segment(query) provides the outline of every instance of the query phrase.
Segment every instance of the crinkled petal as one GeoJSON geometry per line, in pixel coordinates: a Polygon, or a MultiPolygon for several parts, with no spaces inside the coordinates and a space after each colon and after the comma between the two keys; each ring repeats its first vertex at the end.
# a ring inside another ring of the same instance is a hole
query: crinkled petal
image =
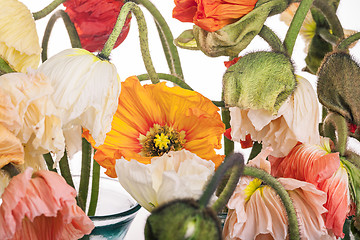
{"type": "Polygon", "coordinates": [[[20,140],[7,129],[2,125],[0,123],[0,169],[9,163],[19,164],[23,164],[24,162],[24,150],[20,140]]]}

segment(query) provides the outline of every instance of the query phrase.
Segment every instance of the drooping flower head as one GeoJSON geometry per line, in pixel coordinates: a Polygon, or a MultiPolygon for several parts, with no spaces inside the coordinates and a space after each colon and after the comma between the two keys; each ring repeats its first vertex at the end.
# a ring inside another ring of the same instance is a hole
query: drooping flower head
{"type": "Polygon", "coordinates": [[[43,170],[33,173],[32,169],[28,168],[22,173],[12,178],[2,197],[2,203],[0,207],[0,239],[54,239],[58,240],[63,239],[79,239],[85,234],[89,234],[95,226],[85,213],[76,204],[76,190],[69,186],[61,176],[53,172],[43,170]]]}
{"type": "MultiPolygon", "coordinates": [[[[67,12],[77,31],[83,48],[91,52],[101,51],[104,45],[112,31],[115,24],[121,8],[124,4],[124,0],[68,0],[62,4],[66,7],[65,12],[67,12]]],[[[119,46],[125,39],[129,31],[131,15],[129,14],[114,47],[119,46]]]]}
{"type": "Polygon", "coordinates": [[[159,157],[153,157],[150,164],[144,164],[134,160],[129,161],[122,158],[117,161],[115,166],[119,181],[124,188],[130,193],[139,204],[149,211],[160,205],[175,199],[190,198],[197,199],[202,195],[204,186],[207,181],[213,174],[215,170],[215,163],[200,158],[195,154],[184,149],[179,151],[171,151],[159,157]]]}
{"type": "Polygon", "coordinates": [[[282,158],[269,157],[271,164],[272,174],[277,177],[281,177],[292,178],[311,183],[319,189],[327,193],[327,200],[324,206],[328,211],[325,215],[324,213],[325,219],[326,227],[332,230],[337,237],[344,237],[343,228],[344,223],[350,211],[350,206],[351,202],[350,197],[348,177],[347,171],[340,161],[339,153],[331,153],[329,139],[325,138],[321,138],[321,145],[300,144],[294,147],[286,157],[282,158]]]}
{"type": "MultiPolygon", "coordinates": [[[[52,98],[59,112],[63,125],[64,131],[72,131],[80,128],[73,128],[79,125],[88,129],[91,133],[97,145],[102,144],[105,138],[105,134],[111,129],[111,125],[112,117],[116,110],[117,102],[120,92],[120,80],[115,66],[108,61],[100,59],[93,54],[83,49],[67,49],[53,56],[46,61],[39,67],[38,71],[44,73],[49,79],[54,91],[52,98]]],[[[81,132],[76,132],[77,135],[81,132]]]]}
{"type": "MultiPolygon", "coordinates": [[[[136,77],[131,77],[122,83],[122,90],[119,99],[118,109],[113,118],[112,127],[111,131],[107,133],[104,144],[96,148],[95,160],[101,165],[106,168],[109,176],[116,177],[114,166],[115,160],[123,157],[128,160],[134,159],[146,164],[150,163],[153,157],[160,156],[170,151],[177,151],[183,149],[189,150],[199,156],[200,158],[213,161],[217,168],[223,160],[223,156],[215,154],[214,148],[218,149],[221,148],[221,139],[224,132],[224,125],[221,120],[217,107],[208,99],[196,92],[183,89],[179,87],[167,87],[165,83],[161,83],[142,86],[136,77]]],[[[92,138],[86,130],[83,135],[94,145],[92,138]]]]}
{"type": "MultiPolygon", "coordinates": [[[[287,239],[288,233],[288,223],[285,209],[278,195],[272,188],[261,181],[260,179],[248,177],[242,177],[228,203],[229,212],[224,226],[223,235],[224,239],[234,239],[238,240],[257,239],[287,239]]],[[[327,211],[323,206],[326,201],[326,194],[318,189],[310,183],[289,178],[280,178],[278,180],[288,192],[296,210],[301,237],[301,239],[327,239],[334,239],[326,229],[322,214],[327,211]]],[[[270,147],[264,150],[255,158],[248,163],[249,166],[257,167],[269,172],[270,171],[270,163],[265,159],[271,151],[270,147]]]]}
{"type": "Polygon", "coordinates": [[[27,68],[30,67],[34,69],[39,65],[41,50],[34,20],[30,11],[24,4],[16,0],[2,0],[0,3],[0,57],[4,59],[15,71],[26,72],[27,68]]]}
{"type": "Polygon", "coordinates": [[[254,9],[257,0],[243,0],[237,1],[225,0],[217,0],[213,1],[205,0],[175,0],[175,7],[173,10],[173,17],[183,22],[192,22],[200,27],[206,31],[213,32],[222,28],[223,27],[236,21],[254,9]]]}

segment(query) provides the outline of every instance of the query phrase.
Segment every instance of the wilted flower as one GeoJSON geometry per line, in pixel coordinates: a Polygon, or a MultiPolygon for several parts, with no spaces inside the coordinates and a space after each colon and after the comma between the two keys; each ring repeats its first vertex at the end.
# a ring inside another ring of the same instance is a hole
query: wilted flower
{"type": "Polygon", "coordinates": [[[235,141],[245,140],[247,134],[250,134],[252,139],[262,143],[264,148],[269,146],[274,149],[272,155],[278,157],[285,157],[298,142],[318,144],[320,140],[318,130],[319,112],[317,98],[312,86],[307,80],[297,75],[297,87],[294,92],[281,106],[276,115],[274,115],[269,111],[261,109],[242,109],[235,107],[230,107],[231,121],[230,119],[231,129],[231,138],[235,141]]]}
{"type": "Polygon", "coordinates": [[[338,237],[344,237],[343,226],[346,218],[350,211],[350,204],[351,204],[348,184],[348,175],[346,170],[340,162],[339,153],[331,153],[329,139],[322,139],[321,145],[300,144],[294,147],[286,157],[282,158],[275,158],[269,155],[269,159],[271,163],[272,174],[277,177],[281,177],[292,178],[311,183],[319,189],[327,193],[327,200],[324,206],[328,211],[328,213],[324,214],[326,226],[328,229],[332,229],[333,233],[338,237]]]}
{"type": "Polygon", "coordinates": [[[219,0],[212,1],[206,0],[175,0],[175,7],[173,10],[173,17],[183,22],[192,22],[200,27],[206,31],[213,32],[222,28],[223,27],[236,21],[254,9],[257,0],[242,0],[238,1],[224,0],[223,1],[219,0]]]}
{"type": "Polygon", "coordinates": [[[0,27],[1,31],[0,40],[0,57],[4,59],[15,71],[26,72],[28,67],[37,68],[40,58],[41,50],[34,20],[30,11],[24,4],[16,0],[0,0],[0,27]]]}
{"type": "Polygon", "coordinates": [[[57,159],[60,159],[64,151],[64,137],[61,128],[61,122],[56,109],[50,97],[53,92],[53,90],[47,78],[42,74],[31,71],[27,73],[10,73],[0,76],[0,123],[4,128],[4,132],[8,136],[5,140],[9,141],[15,137],[19,139],[16,148],[16,155],[19,157],[24,154],[24,150],[20,155],[20,148],[19,143],[25,145],[29,154],[36,155],[43,154],[51,151],[57,155],[57,159]]]}
{"type": "MultiPolygon", "coordinates": [[[[112,130],[107,133],[104,144],[98,147],[94,157],[99,164],[107,169],[106,174],[112,177],[116,177],[114,166],[115,160],[123,157],[128,160],[134,159],[142,163],[149,164],[153,157],[160,156],[170,151],[177,151],[183,149],[189,150],[199,156],[200,158],[213,161],[217,168],[223,160],[223,156],[215,154],[214,148],[221,149],[221,139],[225,129],[218,112],[219,110],[211,101],[195,91],[186,90],[179,87],[167,87],[165,83],[161,83],[142,86],[136,77],[131,77],[122,83],[122,90],[119,99],[119,103],[117,111],[114,116],[112,124],[112,130]]],[[[88,132],[84,131],[84,135],[94,146],[94,142],[88,132]]]]}
{"type": "Polygon", "coordinates": [[[150,164],[144,164],[134,160],[129,161],[122,158],[117,161],[115,167],[118,178],[121,184],[134,198],[138,203],[149,211],[155,207],[175,199],[190,198],[197,199],[202,195],[204,186],[207,181],[215,171],[215,163],[199,158],[197,155],[186,150],[174,151],[166,153],[160,157],[153,157],[150,164]]]}
{"type": "MultiPolygon", "coordinates": [[[[91,52],[101,51],[104,45],[112,31],[122,6],[124,5],[124,0],[68,0],[62,4],[66,7],[65,10],[74,24],[77,31],[83,48],[91,52]]],[[[119,46],[125,39],[129,31],[131,15],[129,14],[122,30],[116,42],[114,47],[119,46]]]]}
{"type": "Polygon", "coordinates": [[[28,168],[22,173],[12,178],[8,186],[2,196],[2,203],[0,207],[0,239],[79,239],[85,234],[89,234],[94,227],[92,222],[81,209],[76,204],[76,190],[70,187],[61,176],[53,172],[41,170],[33,174],[32,168],[28,168]]]}
{"type": "MultiPolygon", "coordinates": [[[[278,195],[270,186],[263,184],[260,179],[247,177],[242,177],[238,185],[228,203],[229,212],[224,227],[223,235],[225,239],[287,239],[288,233],[288,222],[284,207],[278,195]]],[[[300,229],[301,239],[320,239],[324,237],[332,238],[325,227],[324,221],[321,215],[327,211],[323,206],[326,201],[326,193],[316,189],[315,186],[309,183],[289,178],[280,178],[278,180],[288,192],[296,210],[300,229]]],[[[248,165],[260,168],[268,172],[270,171],[270,164],[266,159],[267,155],[272,151],[268,148],[261,152],[258,156],[249,162],[248,165]]]]}
{"type": "MultiPolygon", "coordinates": [[[[108,61],[100,59],[91,53],[83,49],[67,49],[55,55],[47,60],[39,67],[38,71],[43,73],[49,78],[51,85],[55,91],[51,96],[59,112],[63,125],[64,131],[79,134],[77,126],[79,125],[88,129],[95,140],[97,146],[103,143],[107,132],[110,131],[112,118],[116,110],[118,98],[120,93],[120,82],[116,68],[113,64],[108,61]]],[[[72,136],[68,132],[68,136],[72,136]]]]}

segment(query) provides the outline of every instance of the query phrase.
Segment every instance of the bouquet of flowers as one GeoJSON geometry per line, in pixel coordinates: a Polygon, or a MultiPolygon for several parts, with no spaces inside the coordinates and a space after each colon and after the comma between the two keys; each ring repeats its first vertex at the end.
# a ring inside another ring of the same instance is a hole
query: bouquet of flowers
{"type": "Polygon", "coordinates": [[[167,21],[151,0],[54,0],[40,11],[33,12],[20,0],[0,0],[0,239],[91,239],[97,227],[94,222],[99,194],[101,168],[109,178],[117,179],[123,188],[150,214],[143,230],[146,239],[360,239],[360,157],[359,153],[360,127],[360,68],[350,51],[360,37],[360,32],[344,30],[336,12],[341,0],[175,0],[171,17],[192,26],[174,38],[167,21]],[[226,57],[223,79],[212,79],[222,83],[221,99],[210,99],[204,96],[206,88],[196,91],[189,85],[183,72],[178,50],[190,52],[195,51],[211,58],[226,57]],[[116,63],[114,49],[127,39],[131,21],[136,21],[138,29],[140,52],[133,53],[142,57],[146,72],[120,80],[117,68],[121,69],[116,63]],[[157,72],[149,46],[147,22],[144,12],[153,16],[168,68],[168,73],[157,72]],[[64,22],[72,47],[48,56],[54,24],[60,17],[64,22]],[[298,54],[294,49],[295,41],[301,35],[305,41],[306,67],[299,72],[293,59],[298,54]],[[283,40],[267,24],[271,16],[277,16],[289,26],[283,40]],[[258,35],[270,46],[269,50],[248,51],[258,35]],[[80,184],[74,184],[71,162],[78,162],[81,167],[80,184]],[[47,25],[40,44],[37,29],[37,20],[47,18],[47,25]],[[302,71],[317,77],[316,88],[301,75],[302,71]],[[219,218],[220,214],[227,216],[223,223],[219,218]]]}

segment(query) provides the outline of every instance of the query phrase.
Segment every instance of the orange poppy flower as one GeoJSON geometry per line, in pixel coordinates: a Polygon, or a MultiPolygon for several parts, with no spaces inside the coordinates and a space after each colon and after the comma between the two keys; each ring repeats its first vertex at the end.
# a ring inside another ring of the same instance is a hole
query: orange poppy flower
{"type": "MultiPolygon", "coordinates": [[[[208,99],[196,92],[183,89],[179,87],[167,87],[165,83],[161,83],[142,86],[134,75],[122,83],[117,111],[113,118],[111,131],[107,133],[104,144],[98,147],[94,157],[99,164],[107,169],[106,174],[112,177],[116,177],[116,173],[114,167],[117,159],[123,157],[128,160],[135,159],[140,162],[147,164],[151,163],[151,158],[155,156],[160,156],[167,152],[185,149],[196,154],[203,159],[214,161],[216,167],[220,165],[223,160],[224,156],[216,154],[214,148],[221,149],[221,139],[225,129],[224,124],[222,123],[218,108],[208,99]]],[[[86,129],[83,134],[86,139],[94,146],[96,144],[86,129]]]]}
{"type": "Polygon", "coordinates": [[[175,0],[175,7],[173,10],[173,17],[183,22],[192,22],[207,31],[212,32],[216,31],[227,25],[237,21],[239,19],[254,9],[254,7],[258,0],[236,0],[238,1],[230,0],[175,0]]]}

